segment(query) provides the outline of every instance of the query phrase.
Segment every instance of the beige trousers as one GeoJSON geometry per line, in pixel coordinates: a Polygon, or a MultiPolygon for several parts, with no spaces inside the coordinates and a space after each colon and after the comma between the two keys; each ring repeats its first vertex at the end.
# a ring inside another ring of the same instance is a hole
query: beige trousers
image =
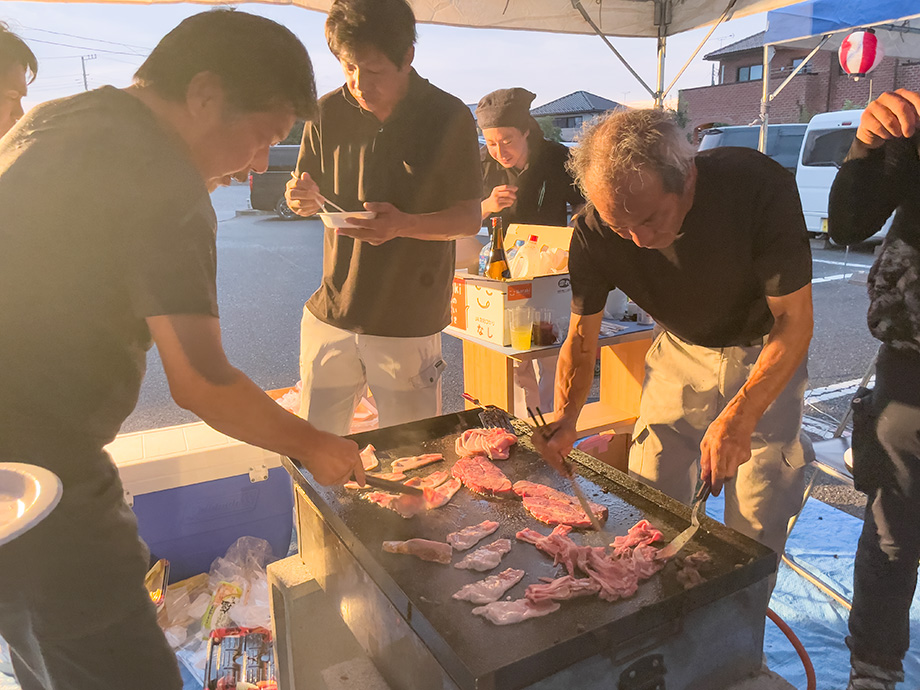
{"type": "MultiPolygon", "coordinates": [[[[693,345],[666,331],[658,333],[646,357],[646,373],[629,461],[630,474],[682,502],[690,503],[699,474],[700,445],[707,428],[746,381],[763,346],[710,348],[693,345]]],[[[752,438],[752,457],[724,487],[725,524],[782,554],[784,548],[788,521],[800,509],[803,499],[805,458],[800,437],[807,373],[804,361],[787,386],[762,417],[752,438]]]]}

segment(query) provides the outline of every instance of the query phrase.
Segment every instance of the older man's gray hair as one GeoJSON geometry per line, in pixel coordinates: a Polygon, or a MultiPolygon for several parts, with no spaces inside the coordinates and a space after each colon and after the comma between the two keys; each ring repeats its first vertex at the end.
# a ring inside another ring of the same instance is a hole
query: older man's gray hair
{"type": "Polygon", "coordinates": [[[665,192],[681,193],[693,163],[694,152],[672,115],[660,110],[641,109],[637,110],[615,110],[589,123],[579,137],[577,146],[572,149],[568,167],[584,196],[588,196],[585,186],[586,179],[601,181],[615,192],[622,185],[635,181],[637,174],[658,173],[665,192]]]}

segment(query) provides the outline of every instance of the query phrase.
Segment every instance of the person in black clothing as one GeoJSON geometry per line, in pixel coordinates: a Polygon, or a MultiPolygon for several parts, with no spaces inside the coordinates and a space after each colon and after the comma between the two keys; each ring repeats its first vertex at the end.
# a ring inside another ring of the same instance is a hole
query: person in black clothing
{"type": "Polygon", "coordinates": [[[660,328],[646,356],[646,372],[629,461],[630,474],[679,500],[689,503],[699,477],[717,494],[725,487],[725,523],[782,554],[788,519],[802,507],[805,456],[800,439],[807,352],[812,333],[811,254],[794,179],[786,170],[763,154],[748,149],[728,147],[695,153],[672,118],[657,109],[614,112],[585,132],[572,156],[572,167],[590,205],[577,220],[571,242],[569,264],[573,301],[569,334],[560,352],[556,383],[555,436],[541,448],[547,461],[559,469],[577,437],[576,423],[591,387],[601,320],[609,291],[619,287],[654,318],[660,328]]]}
{"type": "Polygon", "coordinates": [[[493,91],[479,101],[476,111],[477,123],[483,134],[485,146],[481,148],[483,183],[482,217],[484,221],[493,215],[501,216],[504,228],[513,223],[566,226],[570,212],[575,213],[585,202],[566,167],[569,156],[568,147],[544,138],[541,128],[530,114],[529,109],[535,95],[522,87],[493,91]]]}
{"type": "Polygon", "coordinates": [[[224,434],[301,460],[319,483],[329,484],[364,475],[356,443],[324,432],[282,408],[228,361],[221,342],[216,289],[217,222],[208,191],[240,171],[266,171],[270,146],[285,138],[297,118],[309,117],[317,105],[312,67],[305,48],[289,30],[267,19],[238,11],[216,10],[187,17],[154,48],[125,90],[109,86],[42,104],[28,112],[0,141],[0,463],[15,461],[46,468],[61,478],[61,502],[43,521],[0,548],[0,634],[10,645],[14,669],[23,690],[123,688],[181,690],[182,681],[175,657],[157,623],[156,612],[143,582],[150,560],[114,464],[105,449],[136,404],[151,345],[155,342],[174,400],[224,434]]]}
{"type": "Polygon", "coordinates": [[[851,149],[832,186],[829,202],[829,234],[834,241],[845,245],[863,241],[876,233],[894,211],[896,215],[868,278],[869,303],[868,323],[871,334],[881,341],[874,390],[854,399],[853,469],[856,488],[868,494],[865,519],[856,554],[853,603],[849,620],[851,663],[849,690],[892,690],[904,678],[902,661],[909,647],[909,610],[916,584],[920,545],[920,125],[920,94],[905,90],[883,94],[865,109],[851,149]]]}

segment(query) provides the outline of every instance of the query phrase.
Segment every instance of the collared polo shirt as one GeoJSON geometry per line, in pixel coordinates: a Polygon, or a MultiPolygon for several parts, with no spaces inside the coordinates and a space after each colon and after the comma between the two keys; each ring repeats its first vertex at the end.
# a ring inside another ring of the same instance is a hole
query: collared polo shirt
{"type": "MultiPolygon", "coordinates": [[[[479,200],[481,181],[478,142],[470,109],[459,100],[412,72],[407,94],[384,123],[360,107],[344,86],[320,98],[318,118],[305,126],[297,173],[308,172],[325,197],[348,211],[361,211],[365,202],[389,202],[405,213],[418,214],[438,212],[462,201],[479,200]]],[[[449,322],[449,305],[455,258],[454,242],[397,238],[377,246],[325,230],[323,281],[306,306],[322,322],[357,333],[393,337],[421,337],[440,332],[449,322]]]]}

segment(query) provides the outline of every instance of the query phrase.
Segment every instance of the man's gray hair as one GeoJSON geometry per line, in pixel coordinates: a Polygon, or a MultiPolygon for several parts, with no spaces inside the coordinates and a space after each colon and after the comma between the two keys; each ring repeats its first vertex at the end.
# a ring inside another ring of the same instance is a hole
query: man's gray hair
{"type": "Polygon", "coordinates": [[[585,180],[599,174],[614,191],[644,173],[656,173],[660,176],[664,190],[670,193],[681,193],[692,166],[695,153],[674,118],[666,112],[655,109],[618,109],[591,121],[578,138],[578,144],[572,150],[567,166],[586,199],[585,180]]]}

